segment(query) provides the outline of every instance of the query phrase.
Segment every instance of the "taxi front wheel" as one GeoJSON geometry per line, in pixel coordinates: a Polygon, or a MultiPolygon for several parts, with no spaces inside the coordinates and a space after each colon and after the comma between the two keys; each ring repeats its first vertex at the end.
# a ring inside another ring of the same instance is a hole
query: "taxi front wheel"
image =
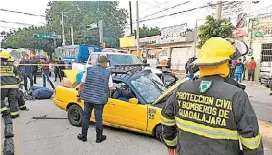
{"type": "Polygon", "coordinates": [[[70,123],[74,126],[80,127],[82,126],[83,112],[82,108],[79,106],[75,104],[73,105],[70,107],[69,106],[68,113],[68,119],[70,123]]]}

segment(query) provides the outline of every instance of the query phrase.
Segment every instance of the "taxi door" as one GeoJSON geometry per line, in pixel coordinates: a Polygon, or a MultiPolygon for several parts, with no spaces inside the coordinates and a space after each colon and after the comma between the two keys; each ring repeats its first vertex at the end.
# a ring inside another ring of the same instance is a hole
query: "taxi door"
{"type": "Polygon", "coordinates": [[[111,98],[108,102],[106,106],[107,106],[107,121],[112,124],[117,125],[124,126],[128,128],[131,128],[143,131],[146,131],[147,125],[147,105],[135,104],[134,104],[120,100],[111,98]]]}

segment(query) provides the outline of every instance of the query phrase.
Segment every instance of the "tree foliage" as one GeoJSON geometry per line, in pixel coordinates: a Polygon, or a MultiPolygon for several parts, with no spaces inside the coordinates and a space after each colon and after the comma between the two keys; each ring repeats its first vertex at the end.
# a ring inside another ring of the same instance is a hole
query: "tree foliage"
{"type": "Polygon", "coordinates": [[[148,27],[144,25],[143,26],[142,28],[139,28],[139,32],[141,32],[139,34],[140,38],[149,37],[160,35],[161,35],[161,32],[159,28],[157,27],[148,27]]]}
{"type": "MultiPolygon", "coordinates": [[[[87,30],[87,25],[94,23],[98,23],[99,19],[103,21],[103,31],[104,41],[107,47],[118,47],[119,42],[119,38],[124,35],[124,31],[127,21],[128,15],[126,10],[118,8],[119,3],[115,1],[51,1],[48,3],[48,7],[46,11],[46,25],[41,27],[31,27],[8,32],[2,42],[2,47],[17,48],[29,48],[42,49],[50,52],[54,50],[54,46],[53,39],[35,38],[34,39],[33,34],[42,33],[48,33],[53,34],[53,32],[60,35],[62,34],[61,23],[61,12],[65,12],[64,15],[64,25],[66,44],[67,45],[71,44],[71,26],[73,26],[74,36],[74,44],[94,44],[99,45],[99,38],[98,29],[91,30],[87,30]]],[[[62,42],[62,38],[57,40],[57,45],[61,46],[62,42]]]]}
{"type": "Polygon", "coordinates": [[[235,28],[234,26],[225,19],[216,19],[211,16],[207,16],[206,19],[205,24],[199,27],[198,37],[200,40],[197,47],[198,48],[200,49],[207,40],[212,37],[220,37],[224,38],[228,37],[232,37],[232,32],[235,28]]]}

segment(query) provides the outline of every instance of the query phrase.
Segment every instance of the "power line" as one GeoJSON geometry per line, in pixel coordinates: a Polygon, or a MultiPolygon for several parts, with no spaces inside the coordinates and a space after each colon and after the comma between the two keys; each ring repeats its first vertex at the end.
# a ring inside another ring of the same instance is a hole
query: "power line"
{"type": "Polygon", "coordinates": [[[17,22],[13,22],[2,20],[0,20],[0,22],[5,23],[15,24],[29,26],[37,26],[39,25],[35,25],[26,23],[17,22]]]}
{"type": "Polygon", "coordinates": [[[44,15],[42,15],[29,13],[16,11],[3,9],[0,8],[0,11],[9,12],[14,13],[23,14],[27,15],[34,16],[47,17],[44,15]]]}
{"type": "Polygon", "coordinates": [[[0,25],[1,28],[14,29],[19,29],[14,27],[1,26],[0,25]]]}
{"type": "Polygon", "coordinates": [[[143,19],[157,14],[168,10],[171,9],[175,8],[182,5],[189,3],[191,1],[187,1],[182,3],[181,3],[171,7],[165,9],[154,13],[140,18],[141,19],[143,19]]]}
{"type": "MultiPolygon", "coordinates": [[[[209,7],[211,5],[207,4],[209,5],[205,5],[203,6],[197,7],[182,11],[169,14],[156,17],[143,20],[139,21],[140,22],[146,22],[147,21],[159,19],[164,17],[171,16],[175,15],[189,12],[199,9],[201,9],[209,7]]],[[[215,4],[213,5],[217,5],[219,4],[215,4]]]]}
{"type": "MultiPolygon", "coordinates": [[[[161,3],[156,3],[158,4],[143,11],[145,12],[149,10],[153,9],[157,7],[158,8],[162,8],[158,6],[163,5],[170,2],[168,1],[161,3]]],[[[142,1],[140,1],[146,3],[148,2],[142,1]]],[[[150,3],[149,2],[149,4],[150,4],[150,3]]]]}

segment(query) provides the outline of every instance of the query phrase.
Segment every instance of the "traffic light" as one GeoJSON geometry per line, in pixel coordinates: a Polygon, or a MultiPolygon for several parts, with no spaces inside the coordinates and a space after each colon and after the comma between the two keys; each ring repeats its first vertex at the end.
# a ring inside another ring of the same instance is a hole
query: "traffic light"
{"type": "Polygon", "coordinates": [[[107,45],[103,42],[100,42],[100,46],[103,50],[106,46],[107,45]]]}

